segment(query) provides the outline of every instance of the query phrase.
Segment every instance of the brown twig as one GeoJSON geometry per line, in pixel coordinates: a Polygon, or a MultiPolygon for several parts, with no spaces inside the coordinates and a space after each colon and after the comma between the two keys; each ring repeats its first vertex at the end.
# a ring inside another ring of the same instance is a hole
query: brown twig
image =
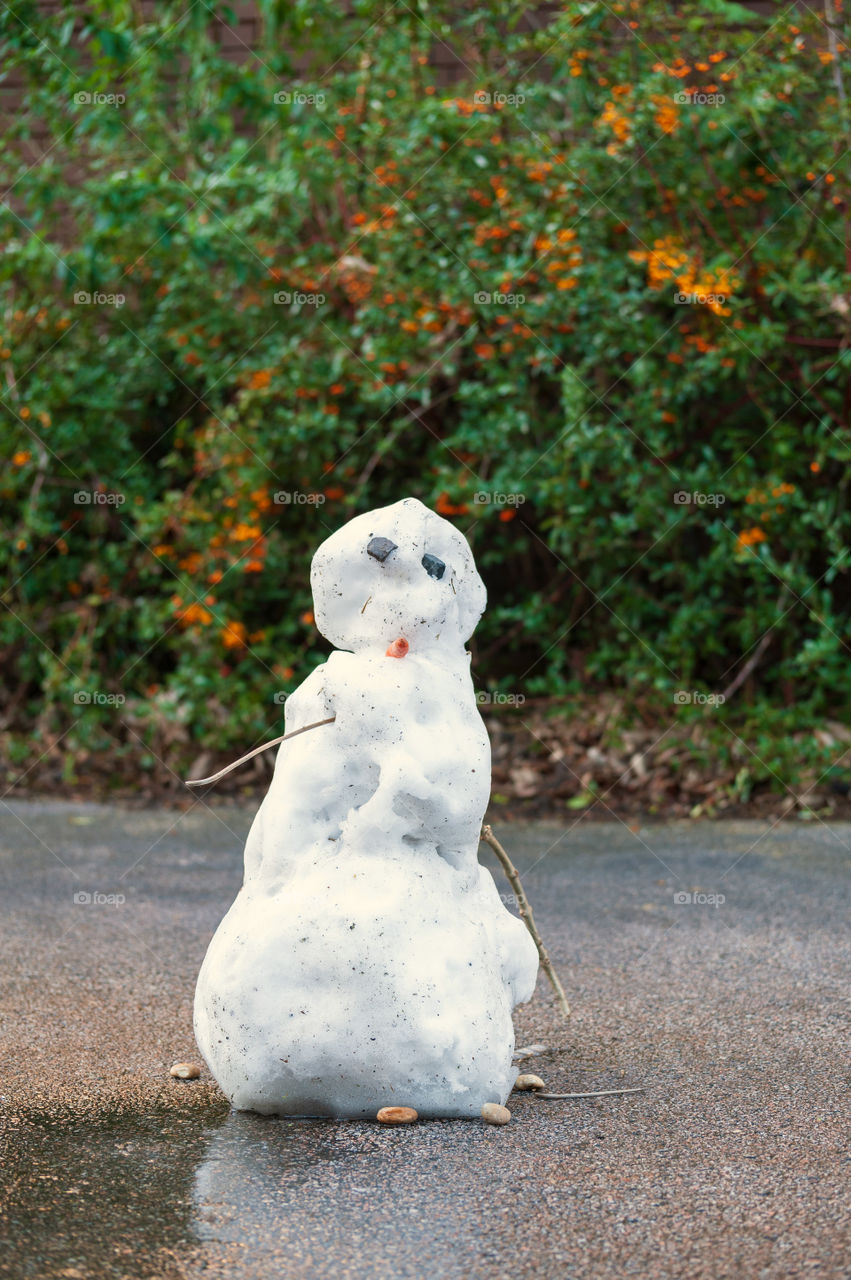
{"type": "Polygon", "coordinates": [[[555,1094],[529,1090],[537,1097],[549,1100],[588,1098],[636,1093],[645,1091],[643,1087],[616,1089],[588,1092],[563,1093],[555,1094]]]}
{"type": "Polygon", "coordinates": [[[486,824],[482,827],[480,839],[494,850],[516,895],[519,913],[534,941],[538,950],[541,966],[547,975],[566,1018],[570,1016],[570,1008],[562,985],[551,962],[535,923],[531,907],[523,889],[518,872],[506,851],[494,835],[490,826],[486,824]]]}
{"type": "Polygon", "coordinates": [[[187,780],[185,785],[195,787],[214,783],[254,757],[272,747],[303,733],[334,721],[337,716],[332,716],[280,736],[257,747],[239,759],[207,778],[187,780]]]}
{"type": "Polygon", "coordinates": [[[844,83],[842,77],[842,66],[839,54],[839,44],[837,38],[838,17],[836,0],[824,0],[824,24],[827,30],[829,51],[831,55],[832,68],[834,81],[840,106],[844,110],[846,98],[844,83]]]}
{"type": "Polygon", "coordinates": [[[777,623],[781,621],[787,611],[780,613],[790,593],[789,585],[785,583],[775,606],[776,621],[763,635],[750,657],[730,684],[721,695],[722,702],[726,701],[744,682],[758,665],[763,653],[774,636],[777,623]]]}

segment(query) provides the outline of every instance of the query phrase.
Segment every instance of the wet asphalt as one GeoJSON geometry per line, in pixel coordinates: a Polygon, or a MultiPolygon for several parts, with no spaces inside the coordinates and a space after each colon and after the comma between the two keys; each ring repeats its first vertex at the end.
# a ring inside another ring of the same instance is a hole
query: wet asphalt
{"type": "Polygon", "coordinates": [[[199,800],[186,812],[6,800],[0,803],[0,1117],[0,1275],[14,1277],[202,1278],[426,1277],[693,1278],[847,1277],[851,1275],[849,1119],[849,922],[851,826],[795,823],[586,824],[582,822],[496,829],[519,867],[545,941],[565,983],[574,1013],[566,1025],[542,977],[534,1000],[515,1014],[518,1045],[543,1043],[547,1050],[527,1063],[556,1092],[643,1085],[643,1094],[556,1102],[514,1093],[511,1124],[499,1129],[474,1121],[430,1122],[392,1130],[368,1123],[279,1120],[232,1113],[205,1068],[199,1081],[173,1081],[171,1063],[198,1059],[192,1036],[192,989],[207,943],[241,883],[241,848],[253,811],[199,800]]]}

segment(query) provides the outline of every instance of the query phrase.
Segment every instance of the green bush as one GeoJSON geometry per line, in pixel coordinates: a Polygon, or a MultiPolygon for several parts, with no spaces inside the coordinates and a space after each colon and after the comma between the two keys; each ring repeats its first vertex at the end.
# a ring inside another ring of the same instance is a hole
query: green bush
{"type": "Polygon", "coordinates": [[[740,694],[836,714],[849,698],[848,423],[849,328],[847,104],[840,68],[845,29],[825,27],[810,10],[764,20],[733,4],[569,3],[539,31],[492,0],[460,13],[445,0],[426,5],[259,4],[263,28],[255,53],[236,66],[217,45],[226,6],[160,4],[156,21],[141,21],[135,5],[104,0],[47,19],[33,3],[2,8],[3,65],[26,78],[25,103],[6,127],[2,336],[3,474],[5,721],[14,745],[65,732],[68,751],[168,752],[175,768],[203,743],[236,748],[276,729],[276,694],[294,686],[323,654],[310,615],[308,561],[319,541],[351,515],[411,493],[456,520],[472,540],[492,601],[476,638],[478,682],[541,695],[605,686],[652,692],[668,707],[677,688],[722,691],[773,627],[740,694]],[[437,84],[432,64],[441,41],[460,53],[463,82],[437,84]],[[39,122],[50,130],[43,156],[31,137],[39,122]]]}

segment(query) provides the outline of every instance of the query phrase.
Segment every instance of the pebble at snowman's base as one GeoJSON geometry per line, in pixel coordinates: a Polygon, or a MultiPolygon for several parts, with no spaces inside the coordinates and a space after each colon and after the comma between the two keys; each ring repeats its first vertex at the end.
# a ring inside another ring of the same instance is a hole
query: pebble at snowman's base
{"type": "Polygon", "coordinates": [[[274,777],[246,841],[244,886],[211,942],[196,985],[195,1030],[198,1046],[221,1087],[237,1109],[304,1117],[374,1117],[382,1106],[411,1106],[423,1117],[478,1117],[485,1102],[504,1103],[514,1083],[512,1008],[532,997],[537,973],[537,948],[522,922],[506,910],[489,871],[478,864],[479,833],[490,790],[490,742],[477,708],[465,645],[484,609],[487,595],[462,533],[413,498],[352,519],[318,548],[311,572],[317,626],[338,649],[287,699],[286,732],[335,716],[335,720],[280,745],[274,777]]]}

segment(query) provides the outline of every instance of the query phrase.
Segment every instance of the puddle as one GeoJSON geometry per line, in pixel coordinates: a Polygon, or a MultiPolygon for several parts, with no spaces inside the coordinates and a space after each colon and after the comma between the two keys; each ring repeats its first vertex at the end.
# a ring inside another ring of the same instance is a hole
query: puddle
{"type": "MultiPolygon", "coordinates": [[[[220,1261],[229,1274],[254,1275],[257,1260],[277,1265],[303,1209],[305,1189],[318,1184],[328,1194],[360,1155],[372,1147],[375,1138],[361,1127],[328,1120],[289,1120],[228,1111],[224,1105],[186,1113],[167,1108],[136,1115],[108,1115],[87,1121],[31,1116],[5,1125],[0,1173],[0,1276],[44,1278],[142,1280],[152,1277],[181,1280],[220,1261]]],[[[354,1198],[375,1189],[375,1170],[367,1186],[349,1189],[354,1198]]]]}
{"type": "Polygon", "coordinates": [[[487,1150],[492,1134],[483,1126],[461,1121],[435,1121],[391,1130],[368,1122],[283,1119],[233,1112],[209,1137],[195,1174],[191,1231],[200,1244],[190,1261],[189,1275],[198,1272],[248,1280],[308,1280],[337,1274],[415,1280],[431,1274],[450,1280],[471,1274],[482,1254],[477,1228],[468,1221],[468,1208],[446,1194],[448,1185],[470,1184],[470,1149],[487,1150]]]}
{"type": "Polygon", "coordinates": [[[213,1107],[200,1114],[177,1113],[172,1109],[138,1115],[112,1115],[90,1120],[27,1118],[4,1125],[0,1212],[0,1275],[35,1278],[61,1276],[68,1280],[80,1277],[139,1278],[182,1275],[175,1262],[183,1246],[198,1239],[192,1230],[194,1173],[222,1111],[213,1107]]]}
{"type": "MultiPolygon", "coordinates": [[[[187,1280],[194,1276],[240,1278],[314,1277],[330,1264],[362,1274],[422,1277],[422,1266],[452,1278],[470,1268],[455,1270],[460,1241],[446,1239],[451,1223],[433,1216],[436,1163],[466,1161],[470,1149],[492,1138],[480,1126],[440,1121],[411,1130],[329,1120],[287,1120],[207,1107],[187,1113],[166,1109],[81,1120],[31,1117],[6,1125],[0,1169],[0,1277],[71,1280],[187,1280]]],[[[464,1231],[468,1249],[474,1240],[471,1231],[464,1231]]]]}

